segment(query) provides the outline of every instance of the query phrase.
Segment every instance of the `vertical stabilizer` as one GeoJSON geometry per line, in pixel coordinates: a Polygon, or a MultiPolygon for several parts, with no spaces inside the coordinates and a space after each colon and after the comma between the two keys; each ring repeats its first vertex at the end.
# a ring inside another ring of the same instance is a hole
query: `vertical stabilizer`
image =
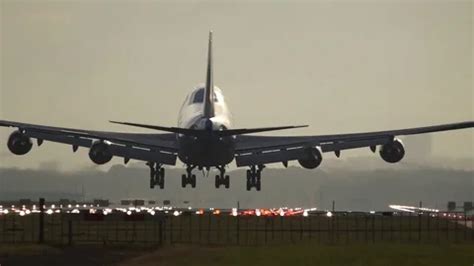
{"type": "Polygon", "coordinates": [[[209,32],[208,55],[207,67],[206,82],[205,92],[204,103],[204,117],[209,118],[214,117],[214,92],[213,73],[213,69],[212,46],[212,32],[213,31],[209,32]]]}

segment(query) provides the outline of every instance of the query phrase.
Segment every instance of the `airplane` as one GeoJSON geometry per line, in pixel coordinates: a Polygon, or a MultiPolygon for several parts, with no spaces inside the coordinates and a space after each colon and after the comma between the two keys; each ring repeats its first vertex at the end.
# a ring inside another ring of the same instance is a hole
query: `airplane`
{"type": "Polygon", "coordinates": [[[17,128],[9,137],[7,144],[9,150],[16,155],[25,155],[32,149],[33,143],[31,139],[35,139],[40,147],[44,140],[71,145],[74,153],[81,147],[88,148],[91,161],[100,165],[108,163],[113,157],[122,157],[125,165],[132,159],[146,162],[150,170],[150,188],[158,187],[163,189],[165,182],[165,165],[176,165],[178,159],[186,165],[186,174],[182,174],[182,187],[190,186],[196,188],[196,175],[191,172],[196,168],[209,172],[211,168],[217,168],[220,172],[215,177],[215,188],[223,186],[228,189],[230,185],[230,177],[226,174],[226,167],[235,160],[237,167],[248,167],[246,191],[253,189],[261,190],[261,174],[267,164],[280,163],[287,167],[289,161],[298,161],[301,166],[308,169],[314,169],[321,165],[324,153],[332,152],[339,158],[342,150],[346,150],[366,147],[375,153],[377,148],[382,159],[389,163],[397,163],[405,156],[404,144],[397,137],[401,136],[470,128],[474,127],[474,121],[404,129],[360,133],[306,136],[272,136],[250,135],[256,133],[298,128],[307,126],[288,126],[235,129],[231,127],[230,114],[221,89],[214,85],[213,66],[213,47],[212,32],[209,32],[206,78],[205,84],[198,85],[187,95],[180,109],[177,128],[126,122],[108,121],[117,124],[161,131],[167,133],[128,133],[97,131],[56,127],[0,120],[0,126],[17,128]]]}

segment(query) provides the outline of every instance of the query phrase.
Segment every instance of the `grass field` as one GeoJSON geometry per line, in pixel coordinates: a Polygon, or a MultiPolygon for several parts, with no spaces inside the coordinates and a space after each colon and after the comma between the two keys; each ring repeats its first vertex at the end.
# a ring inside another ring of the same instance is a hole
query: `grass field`
{"type": "Polygon", "coordinates": [[[112,265],[125,266],[140,265],[144,266],[153,265],[167,266],[182,265],[257,265],[261,266],[270,265],[289,265],[293,266],[302,265],[358,265],[362,266],[381,265],[386,266],[397,265],[427,265],[431,266],[444,265],[474,265],[474,245],[470,244],[444,245],[420,244],[387,244],[327,245],[304,244],[250,247],[239,247],[176,245],[156,249],[119,246],[111,247],[81,246],[62,248],[40,245],[17,245],[0,245],[0,262],[1,266],[16,265],[33,265],[37,266],[48,265],[112,265]]]}
{"type": "Polygon", "coordinates": [[[143,265],[256,265],[262,266],[267,265],[357,265],[363,266],[380,265],[388,266],[393,265],[427,265],[431,266],[442,265],[474,265],[474,245],[425,245],[403,244],[384,244],[382,245],[289,245],[251,248],[247,247],[224,248],[220,247],[194,247],[186,246],[168,247],[150,254],[144,255],[119,264],[120,266],[143,265]]]}

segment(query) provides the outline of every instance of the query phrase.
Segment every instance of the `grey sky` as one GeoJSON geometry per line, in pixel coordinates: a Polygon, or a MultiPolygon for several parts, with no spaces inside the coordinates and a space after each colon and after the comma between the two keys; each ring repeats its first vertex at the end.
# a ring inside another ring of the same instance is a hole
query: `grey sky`
{"type": "MultiPolygon", "coordinates": [[[[305,135],[366,131],[408,127],[469,120],[473,120],[473,1],[384,1],[380,2],[340,1],[257,3],[242,2],[226,3],[193,1],[179,3],[143,1],[139,2],[97,1],[1,1],[1,57],[0,118],[4,119],[70,127],[120,131],[137,130],[106,123],[112,119],[164,125],[175,125],[178,109],[187,92],[195,85],[204,81],[207,32],[213,29],[215,42],[215,84],[222,88],[234,116],[234,127],[247,127],[295,124],[310,124],[309,128],[279,133],[305,135]]],[[[90,164],[85,150],[73,155],[70,147],[47,143],[24,158],[6,155],[5,141],[10,131],[0,128],[0,166],[36,166],[43,162],[58,160],[66,170],[90,164]]],[[[474,134],[471,130],[433,134],[432,154],[453,157],[474,157],[474,134]]],[[[346,152],[350,156],[370,155],[368,150],[346,152]]]]}

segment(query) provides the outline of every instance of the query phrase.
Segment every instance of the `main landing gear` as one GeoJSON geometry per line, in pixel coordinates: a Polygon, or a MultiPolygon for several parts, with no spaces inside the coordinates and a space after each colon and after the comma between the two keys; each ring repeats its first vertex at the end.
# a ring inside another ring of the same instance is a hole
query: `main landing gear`
{"type": "Polygon", "coordinates": [[[261,173],[265,167],[264,165],[260,165],[256,166],[251,166],[249,170],[247,170],[247,191],[250,191],[252,187],[255,187],[257,191],[260,191],[261,189],[261,173]]]}
{"type": "Polygon", "coordinates": [[[194,189],[196,186],[196,175],[192,174],[192,170],[197,166],[188,165],[186,170],[187,172],[187,174],[183,174],[182,177],[182,186],[183,188],[187,186],[189,183],[194,189]]]}
{"type": "Polygon", "coordinates": [[[230,185],[230,179],[229,175],[225,175],[225,166],[220,166],[216,168],[220,171],[220,174],[215,176],[215,187],[218,188],[222,185],[224,185],[226,189],[228,189],[230,185]]]}
{"type": "Polygon", "coordinates": [[[165,170],[161,164],[153,162],[148,162],[147,165],[149,166],[150,170],[150,187],[152,190],[155,186],[159,186],[161,190],[162,189],[164,188],[164,184],[165,170]]]}

